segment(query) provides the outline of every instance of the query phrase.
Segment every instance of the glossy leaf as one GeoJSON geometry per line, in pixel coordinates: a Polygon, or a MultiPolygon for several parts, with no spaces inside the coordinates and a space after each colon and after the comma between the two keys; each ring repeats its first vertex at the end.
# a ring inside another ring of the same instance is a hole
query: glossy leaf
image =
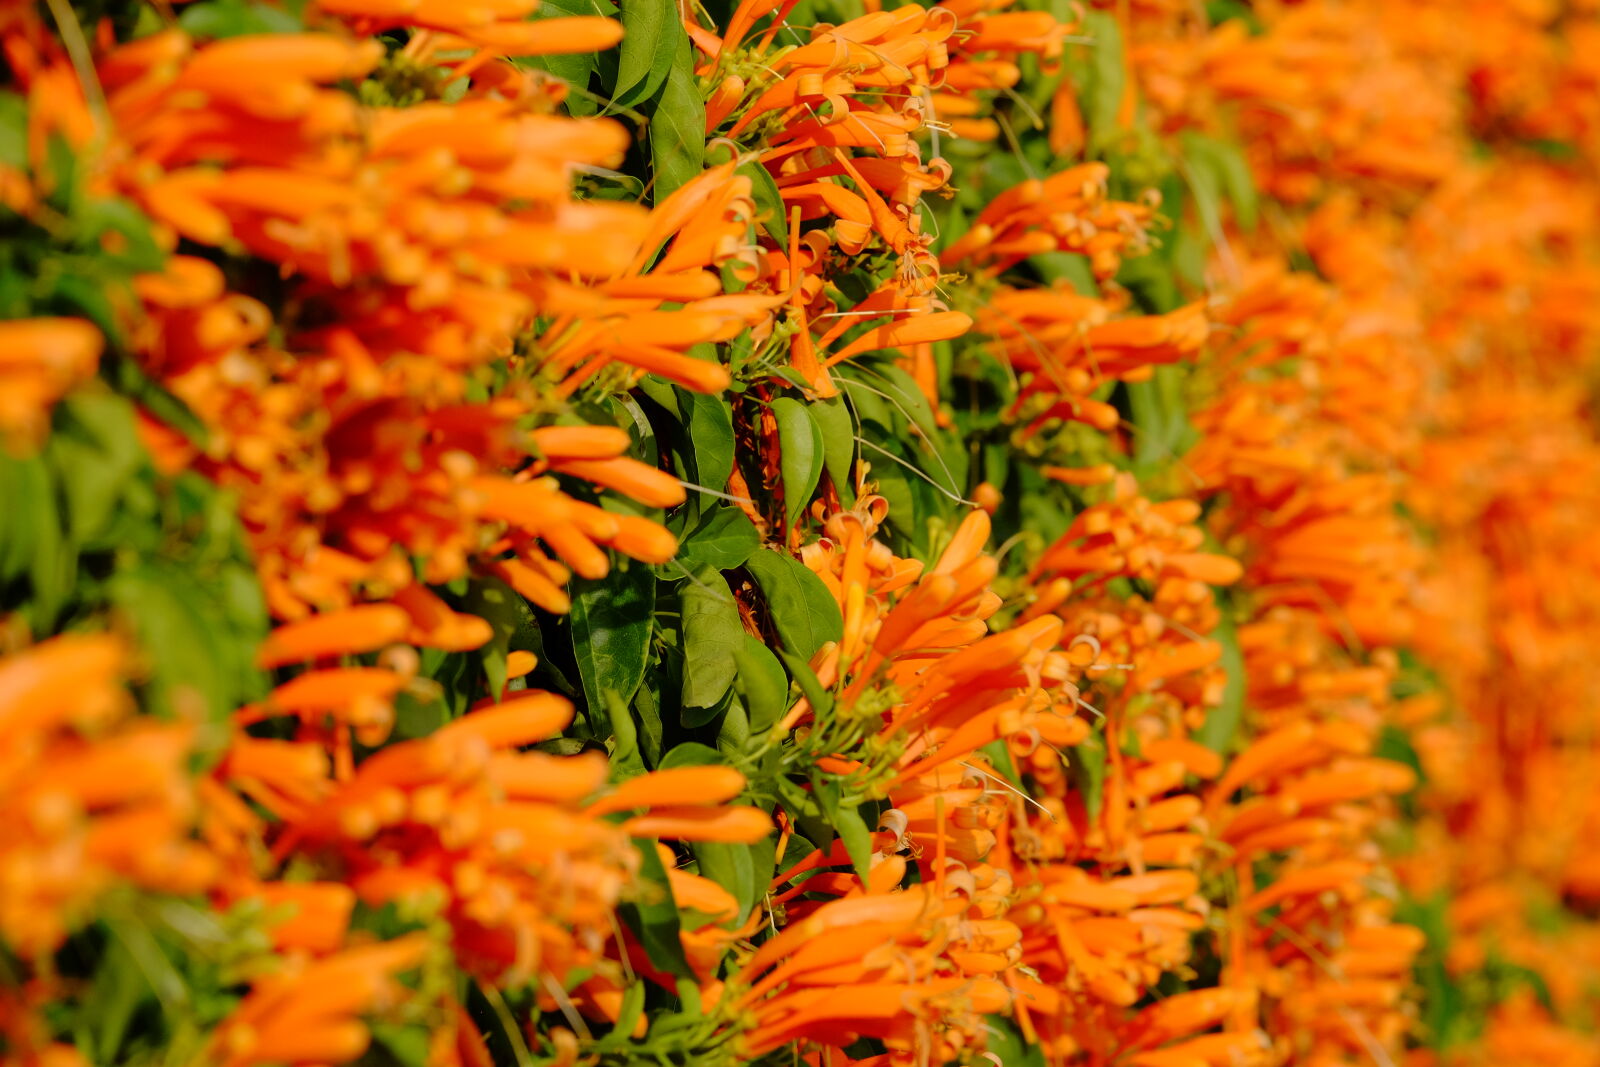
{"type": "Polygon", "coordinates": [[[678,23],[677,4],[672,0],[621,0],[620,7],[624,35],[618,51],[618,73],[611,95],[615,106],[627,107],[652,98],[666,81],[677,57],[676,45],[683,32],[678,23]]]}
{"type": "Polygon", "coordinates": [[[726,486],[733,468],[735,441],[730,408],[721,398],[681,390],[677,391],[688,411],[687,434],[691,448],[690,455],[698,484],[707,489],[719,492],[726,486]]]}
{"type": "Polygon", "coordinates": [[[715,570],[732,570],[744,564],[761,543],[760,535],[747,516],[736,507],[724,506],[707,510],[698,525],[681,539],[678,561],[691,568],[709,568],[715,570]]]}
{"type": "Polygon", "coordinates": [[[667,876],[652,840],[635,838],[635,846],[640,860],[639,869],[641,889],[636,899],[619,907],[619,912],[638,938],[653,966],[669,974],[688,977],[693,973],[684,955],[680,937],[679,914],[667,876]]]}
{"type": "Polygon", "coordinates": [[[679,188],[702,172],[705,147],[703,126],[704,109],[694,77],[685,64],[672,66],[649,124],[651,152],[654,165],[654,202],[659,204],[679,188]]]}
{"type": "Polygon", "coordinates": [[[623,701],[631,701],[642,680],[648,660],[657,582],[649,567],[634,563],[617,566],[605,580],[573,579],[571,625],[574,652],[587,704],[592,709],[605,709],[604,693],[613,692],[623,701]]]}
{"type": "Polygon", "coordinates": [[[821,430],[801,402],[788,397],[781,397],[773,401],[772,409],[777,424],[780,446],[780,462],[787,524],[793,526],[810,502],[824,466],[824,442],[821,430]]]}
{"type": "Polygon", "coordinates": [[[684,670],[681,702],[684,708],[709,708],[717,704],[727,692],[736,672],[734,653],[742,645],[745,634],[737,604],[719,572],[707,566],[694,568],[680,588],[680,603],[684,642],[684,670]]]}
{"type": "Polygon", "coordinates": [[[747,634],[733,653],[737,669],[736,686],[743,698],[752,737],[761,738],[782,718],[788,707],[789,680],[777,658],[760,639],[747,634]]]}
{"type": "Polygon", "coordinates": [[[763,548],[753,554],[745,566],[755,580],[765,600],[771,620],[786,650],[807,660],[826,642],[839,640],[843,633],[843,620],[837,603],[820,579],[799,561],[772,549],[763,548]]]}

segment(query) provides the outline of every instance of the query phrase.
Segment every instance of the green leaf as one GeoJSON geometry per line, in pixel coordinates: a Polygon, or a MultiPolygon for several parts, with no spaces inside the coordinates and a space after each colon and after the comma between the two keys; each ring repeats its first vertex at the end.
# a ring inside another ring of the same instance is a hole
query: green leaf
{"type": "Polygon", "coordinates": [[[893,431],[898,424],[889,406],[875,386],[870,388],[850,377],[858,368],[843,365],[838,371],[837,380],[841,385],[858,422],[864,430],[869,424],[885,431],[893,431]]]}
{"type": "Polygon", "coordinates": [[[828,714],[833,707],[833,696],[822,685],[819,678],[804,659],[785,650],[779,649],[778,654],[793,677],[802,694],[819,718],[828,714]]]}
{"type": "Polygon", "coordinates": [[[717,750],[698,742],[683,742],[671,748],[661,759],[658,769],[662,770],[679,767],[695,767],[723,765],[727,762],[717,750]]]}
{"type": "MultiPolygon", "coordinates": [[[[597,69],[597,55],[593,53],[568,53],[526,57],[516,62],[544,70],[579,90],[587,90],[592,73],[597,69]]],[[[601,0],[542,0],[530,18],[535,21],[555,17],[584,16],[616,16],[615,6],[601,0]]],[[[568,111],[575,115],[593,113],[595,104],[578,93],[568,98],[568,111]]]]}
{"type": "Polygon", "coordinates": [[[752,747],[748,716],[742,702],[730,698],[726,704],[718,730],[716,745],[717,749],[729,762],[738,762],[752,747]]]}
{"type": "Polygon", "coordinates": [[[856,454],[854,422],[842,395],[812,403],[808,408],[808,412],[818,428],[823,444],[824,467],[832,484],[846,506],[853,505],[855,497],[851,473],[856,454]]]}
{"type": "Polygon", "coordinates": [[[55,279],[50,301],[54,305],[51,310],[79,315],[91,321],[113,345],[118,343],[121,335],[119,317],[112,299],[112,290],[121,284],[90,274],[64,274],[55,279]]]}
{"type": "Polygon", "coordinates": [[[737,670],[735,684],[744,701],[751,735],[762,739],[788,710],[789,680],[777,658],[759,638],[746,634],[733,654],[737,670]]]}
{"type": "MultiPolygon", "coordinates": [[[[834,838],[833,829],[822,822],[822,809],[812,791],[784,774],[774,779],[780,802],[786,811],[798,820],[803,819],[823,825],[823,832],[815,834],[802,828],[805,839],[817,847],[826,847],[834,838]]],[[[786,857],[792,853],[786,846],[786,857]]]]}
{"type": "Polygon", "coordinates": [[[651,686],[640,686],[631,705],[637,714],[637,746],[643,760],[647,765],[654,766],[661,760],[665,734],[661,706],[661,698],[658,690],[651,686]]]}
{"type": "Polygon", "coordinates": [[[128,482],[144,461],[144,452],[137,438],[132,409],[126,400],[110,394],[79,393],[66,400],[57,410],[54,432],[49,442],[49,453],[60,475],[65,500],[68,537],[82,545],[105,528],[122,499],[128,482]]]}
{"type": "Polygon", "coordinates": [[[429,1062],[429,1046],[428,1031],[414,1024],[410,1026],[374,1020],[368,1024],[372,1033],[372,1046],[362,1060],[365,1067],[422,1067],[429,1062]],[[383,1058],[374,1063],[374,1059],[381,1054],[383,1058]]]}
{"type": "Polygon", "coordinates": [[[1047,1061],[1042,1045],[1025,1040],[1013,1020],[1003,1016],[991,1015],[986,1018],[987,1050],[997,1062],[1005,1067],[1046,1067],[1047,1061]]]}
{"type": "Polygon", "coordinates": [[[843,621],[837,602],[820,579],[798,560],[770,548],[763,548],[754,553],[745,564],[765,599],[773,626],[786,649],[807,662],[824,643],[842,639],[843,621]]]}
{"type": "Polygon", "coordinates": [[[121,269],[140,272],[160,270],[165,261],[165,255],[153,237],[150,219],[129,201],[113,198],[101,198],[88,201],[78,219],[82,227],[81,239],[121,269]],[[100,242],[109,234],[116,234],[123,238],[123,246],[113,255],[106,254],[100,242]]]}
{"type": "Polygon", "coordinates": [[[872,835],[860,813],[858,806],[843,803],[841,783],[814,769],[812,773],[813,791],[826,817],[843,843],[859,878],[865,883],[870,873],[872,848],[872,835]]]}
{"type": "Polygon", "coordinates": [[[1176,366],[1155,367],[1152,378],[1148,381],[1131,383],[1126,386],[1133,421],[1139,432],[1135,437],[1135,463],[1146,471],[1164,468],[1181,455],[1199,438],[1189,420],[1183,394],[1184,369],[1176,366]]]}
{"type": "Polygon", "coordinates": [[[478,651],[488,681],[490,693],[498,696],[505,688],[507,680],[507,657],[514,640],[532,620],[532,614],[523,598],[501,580],[493,578],[480,578],[473,581],[461,605],[461,610],[484,619],[492,625],[492,636],[489,642],[478,651]]]}
{"type": "Polygon", "coordinates": [[[17,458],[0,449],[0,499],[11,501],[26,500],[40,502],[29,508],[10,507],[0,508],[0,587],[27,572],[32,559],[38,514],[47,503],[53,510],[54,502],[48,471],[41,456],[17,458]]]}
{"type": "Polygon", "coordinates": [[[613,692],[624,702],[631,701],[642,680],[648,660],[657,583],[649,567],[636,561],[615,568],[607,578],[597,580],[573,579],[572,588],[571,628],[574,652],[586,700],[592,714],[608,708],[603,694],[613,692]]]}
{"type": "Polygon", "coordinates": [[[300,32],[304,28],[299,20],[280,8],[244,0],[211,0],[185,8],[178,20],[179,27],[192,36],[217,39],[252,34],[300,32]]]}
{"type": "Polygon", "coordinates": [[[135,402],[164,424],[182,434],[199,449],[205,448],[209,435],[206,425],[190,411],[187,405],[149,375],[132,359],[120,358],[113,361],[109,376],[115,389],[135,402]]]}
{"type": "Polygon", "coordinates": [[[1005,740],[996,740],[981,747],[978,751],[986,757],[995,772],[1015,786],[1021,788],[1022,780],[1011,754],[1010,748],[1005,740]]]}
{"type": "Polygon", "coordinates": [[[647,770],[639,745],[638,732],[631,709],[614,692],[608,691],[605,695],[607,705],[606,709],[612,730],[612,739],[609,745],[609,769],[608,780],[614,783],[644,774],[647,770]]]}
{"type": "Polygon", "coordinates": [[[678,38],[687,38],[679,20],[675,0],[621,0],[621,19],[625,33],[619,49],[617,79],[611,93],[613,102],[619,107],[629,107],[653,97],[666,81],[678,58],[678,38]]]}
{"type": "Polygon", "coordinates": [[[596,1047],[606,1046],[613,1042],[619,1047],[623,1046],[629,1041],[637,1023],[644,1013],[649,985],[643,981],[636,981],[628,984],[624,992],[617,1021],[610,1033],[594,1043],[596,1047]]]}
{"type": "Polygon", "coordinates": [[[739,904],[738,923],[743,923],[762,894],[761,887],[757,885],[755,865],[750,845],[718,842],[696,842],[690,846],[700,866],[700,874],[716,882],[729,892],[739,904]]]}
{"type": "Polygon", "coordinates": [[[737,173],[747,176],[750,180],[757,218],[765,231],[781,249],[788,249],[787,211],[779,190],[770,172],[758,162],[752,161],[737,168],[737,173]]]}
{"type": "Polygon", "coordinates": [[[1090,819],[1097,819],[1103,805],[1103,793],[1107,754],[1104,740],[1101,734],[1093,733],[1083,742],[1071,749],[1069,755],[1069,764],[1075,787],[1081,796],[1090,819]]]}
{"type": "Polygon", "coordinates": [[[653,203],[659,204],[681,187],[702,172],[705,148],[704,125],[704,107],[693,74],[686,63],[672,66],[649,124],[650,141],[654,171],[653,203]]]}
{"type": "Polygon", "coordinates": [[[193,576],[176,566],[147,563],[117,571],[109,584],[110,599],[131,625],[150,663],[150,686],[157,708],[167,715],[182,711],[185,692],[201,699],[208,721],[219,721],[233,710],[234,680],[231,663],[219,644],[225,637],[202,609],[207,604],[191,595],[193,576]]]}
{"type": "Polygon", "coordinates": [[[26,99],[14,92],[0,92],[0,163],[21,170],[26,170],[29,164],[28,149],[28,111],[26,99]]]}
{"type": "Polygon", "coordinates": [[[653,965],[666,973],[687,978],[693,974],[683,953],[678,911],[666,873],[652,840],[635,838],[634,843],[641,860],[638,878],[639,890],[637,897],[619,908],[620,913],[639,939],[653,965]]]}
{"type": "Polygon", "coordinates": [[[734,465],[735,440],[730,408],[721,397],[699,394],[679,389],[679,394],[688,411],[687,432],[692,446],[690,459],[694,462],[697,483],[705,488],[720,492],[726,486],[734,465]]]}
{"type": "Polygon", "coordinates": [[[1240,146],[1232,142],[1207,138],[1209,149],[1222,185],[1234,209],[1235,218],[1242,230],[1249,231],[1255,229],[1259,214],[1259,197],[1249,165],[1240,146]]]}
{"type": "Polygon", "coordinates": [[[1052,284],[1065,280],[1080,296],[1100,297],[1100,287],[1093,274],[1090,262],[1086,255],[1064,252],[1050,252],[1035,255],[1028,258],[1027,262],[1036,269],[1044,280],[1052,284]]]}
{"type": "Polygon", "coordinates": [[[824,466],[824,441],[821,429],[808,413],[805,405],[791,397],[780,397],[772,402],[772,410],[776,419],[780,445],[780,467],[787,522],[792,527],[810,502],[824,466]]]}
{"type": "Polygon", "coordinates": [[[1116,18],[1108,12],[1091,11],[1084,21],[1085,29],[1092,40],[1091,75],[1087,87],[1087,105],[1084,112],[1088,127],[1088,147],[1091,152],[1100,153],[1117,135],[1116,119],[1125,87],[1122,34],[1116,18]]]}
{"type": "Polygon", "coordinates": [[[737,604],[720,573],[710,567],[702,566],[694,569],[681,587],[680,597],[685,659],[681,702],[684,708],[711,708],[727,693],[736,672],[734,653],[742,644],[745,634],[737,604]]]}
{"type": "MultiPolygon", "coordinates": [[[[868,384],[886,396],[886,400],[896,412],[915,426],[926,441],[932,441],[939,433],[935,415],[924,394],[911,375],[899,366],[891,363],[858,367],[862,384],[868,384]]],[[[934,472],[936,477],[943,472],[934,472]]]]}
{"type": "Polygon", "coordinates": [[[1227,677],[1220,705],[1209,712],[1204,723],[1194,735],[1197,742],[1221,754],[1228,751],[1239,728],[1242,717],[1246,685],[1245,667],[1232,619],[1224,606],[1219,621],[1210,636],[1221,645],[1220,663],[1226,672],[1227,677]]]}
{"type": "Polygon", "coordinates": [[[706,512],[698,525],[680,541],[678,560],[688,568],[707,567],[722,570],[731,570],[742,565],[761,544],[760,534],[746,515],[736,507],[713,508],[706,512]]]}
{"type": "Polygon", "coordinates": [[[122,938],[108,937],[104,955],[95,971],[94,980],[83,1001],[82,1012],[86,1022],[94,1029],[94,1061],[104,1063],[116,1062],[134,1015],[143,1003],[153,998],[153,992],[122,938]]]}

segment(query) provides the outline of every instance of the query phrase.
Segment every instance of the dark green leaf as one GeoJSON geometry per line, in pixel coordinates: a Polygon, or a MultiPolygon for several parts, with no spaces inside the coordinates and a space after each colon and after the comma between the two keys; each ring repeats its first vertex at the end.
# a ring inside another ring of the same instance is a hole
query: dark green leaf
{"type": "Polygon", "coordinates": [[[994,771],[1015,786],[1021,788],[1022,780],[1011,754],[1009,746],[1005,740],[997,740],[982,746],[979,750],[987,759],[994,771]]]}
{"type": "MultiPolygon", "coordinates": [[[[859,367],[860,381],[885,395],[886,401],[896,412],[915,426],[926,440],[932,440],[939,433],[934,413],[923,392],[909,373],[897,365],[886,363],[859,367]]],[[[934,471],[936,479],[940,472],[934,471]]]]}
{"type": "Polygon", "coordinates": [[[897,420],[877,387],[868,387],[849,376],[857,369],[847,367],[840,370],[837,378],[856,415],[856,421],[865,428],[869,423],[885,431],[894,431],[898,425],[904,425],[904,420],[897,420]]]}
{"type": "Polygon", "coordinates": [[[0,462],[7,470],[8,488],[16,495],[8,496],[6,539],[0,545],[4,566],[0,571],[0,578],[10,579],[27,575],[32,588],[36,629],[47,631],[67,593],[61,562],[66,548],[63,542],[63,522],[59,512],[56,476],[41,456],[18,461],[0,452],[0,462]],[[47,587],[41,591],[41,580],[47,587]]]}
{"type": "Polygon", "coordinates": [[[98,246],[108,234],[117,234],[123,239],[121,248],[107,258],[115,262],[119,268],[139,272],[160,270],[165,260],[165,255],[154,239],[149,218],[127,200],[102,198],[88,201],[79,217],[83,230],[83,239],[98,246]]]}
{"type": "Polygon", "coordinates": [[[754,553],[745,565],[759,587],[766,602],[772,623],[787,650],[807,661],[824,643],[840,640],[843,632],[843,621],[837,602],[820,579],[798,560],[772,549],[764,548],[754,553]]]}
{"type": "Polygon", "coordinates": [[[417,1025],[404,1025],[374,1020],[369,1024],[372,1034],[373,1044],[362,1060],[364,1067],[423,1067],[429,1062],[429,1042],[427,1030],[417,1025]],[[376,1065],[372,1064],[376,1053],[384,1057],[376,1065]]]}
{"type": "Polygon", "coordinates": [[[750,179],[756,210],[756,216],[765,232],[783,249],[788,249],[787,210],[775,181],[768,170],[758,162],[750,162],[739,167],[737,171],[750,179]]]}
{"type": "Polygon", "coordinates": [[[748,716],[742,702],[730,699],[727,703],[718,732],[716,746],[718,751],[731,762],[739,761],[752,747],[748,716]]]}
{"type": "Polygon", "coordinates": [[[680,597],[685,657],[682,696],[683,708],[709,708],[717,704],[727,692],[736,671],[734,653],[742,644],[745,635],[737,604],[720,573],[708,566],[694,568],[680,590],[680,597]]]}
{"type": "Polygon", "coordinates": [[[785,650],[779,649],[778,654],[792,675],[802,694],[818,717],[827,715],[833,707],[833,697],[822,685],[819,678],[804,659],[785,650]]]}
{"type": "Polygon", "coordinates": [[[642,680],[648,658],[657,584],[650,568],[637,562],[615,567],[607,578],[598,580],[574,579],[572,587],[571,627],[574,651],[586,700],[592,712],[603,712],[607,706],[602,694],[613,691],[624,702],[631,701],[642,680]]]}
{"type": "Polygon", "coordinates": [[[1100,296],[1100,287],[1094,277],[1088,257],[1081,254],[1062,252],[1050,252],[1029,257],[1028,263],[1036,269],[1044,280],[1053,284],[1064,280],[1080,295],[1095,297],[1100,296]]]}
{"type": "Polygon", "coordinates": [[[1088,105],[1085,110],[1088,129],[1088,139],[1091,152],[1101,152],[1117,134],[1117,116],[1125,87],[1125,72],[1122,34],[1115,16],[1108,12],[1094,11],[1088,13],[1084,25],[1092,41],[1091,77],[1087,86],[1088,105]]]}
{"type": "Polygon", "coordinates": [[[25,171],[29,164],[27,147],[28,141],[28,112],[26,100],[16,92],[0,92],[0,164],[25,171]]]}
{"type": "Polygon", "coordinates": [[[169,715],[184,709],[184,694],[199,698],[209,720],[216,721],[233,711],[235,686],[240,682],[232,673],[235,666],[220,646],[232,636],[218,632],[213,619],[201,610],[206,604],[192,595],[193,578],[174,566],[146,564],[118,571],[109,584],[112,602],[131,624],[150,665],[150,684],[157,708],[169,715]]]}
{"type": "Polygon", "coordinates": [[[0,584],[8,583],[25,574],[32,560],[39,512],[48,507],[54,511],[54,498],[48,470],[41,456],[17,458],[0,449],[0,499],[17,502],[27,502],[27,507],[11,506],[0,508],[0,584]]]}
{"type": "Polygon", "coordinates": [[[304,29],[299,21],[287,12],[275,6],[243,0],[210,0],[187,7],[179,18],[179,27],[192,36],[217,39],[252,34],[279,33],[294,33],[304,29]]]}
{"type": "Polygon", "coordinates": [[[666,81],[678,58],[677,47],[679,38],[687,38],[678,20],[678,9],[674,0],[624,0],[620,5],[624,36],[619,48],[617,80],[611,91],[612,101],[620,107],[629,107],[653,97],[666,81]]]}
{"type": "Polygon", "coordinates": [[[674,746],[665,754],[660,762],[658,769],[667,769],[677,767],[694,767],[723,765],[727,762],[717,750],[706,745],[696,742],[684,742],[674,746]]]}
{"type": "Polygon", "coordinates": [[[671,67],[649,125],[654,178],[653,199],[659,205],[675,191],[702,172],[705,147],[704,126],[704,107],[693,75],[686,64],[671,67]]]}
{"type": "Polygon", "coordinates": [[[51,302],[54,310],[82,316],[92,322],[114,345],[119,340],[121,323],[112,300],[111,284],[104,279],[89,275],[65,274],[55,279],[51,302]]]}
{"type": "Polygon", "coordinates": [[[729,406],[722,398],[678,390],[688,413],[687,433],[691,444],[691,458],[695,466],[697,483],[707,489],[722,492],[733,469],[735,441],[729,406]]]}
{"type": "Polygon", "coordinates": [[[792,527],[810,502],[824,466],[824,442],[821,429],[808,413],[806,405],[790,397],[780,397],[772,402],[772,410],[776,419],[780,445],[780,466],[787,523],[792,527]]]}
{"type": "Polygon", "coordinates": [[[606,692],[607,706],[606,710],[612,731],[612,741],[609,747],[609,781],[620,782],[644,773],[647,769],[639,744],[637,727],[631,709],[613,692],[606,692]]]}
{"type": "Polygon", "coordinates": [[[153,993],[136,960],[132,957],[122,939],[110,937],[95,973],[94,981],[83,1001],[83,1014],[94,1035],[95,1061],[103,1063],[116,1062],[134,1015],[143,1003],[153,999],[153,993]]]}
{"type": "MultiPolygon", "coordinates": [[[[527,57],[519,62],[547,71],[579,90],[585,90],[597,65],[595,53],[567,53],[527,57]]],[[[542,0],[532,16],[535,21],[555,17],[584,16],[614,16],[617,12],[612,4],[598,0],[542,0]]],[[[580,94],[574,94],[568,98],[568,110],[576,116],[594,112],[595,104],[580,94]]]]}
{"type": "Polygon", "coordinates": [[[1204,137],[1205,150],[1210,156],[1218,179],[1234,209],[1235,218],[1241,228],[1247,231],[1254,229],[1258,218],[1259,208],[1258,194],[1248,162],[1239,146],[1231,142],[1204,137]]]}
{"type": "Polygon", "coordinates": [[[678,911],[666,873],[652,840],[635,838],[635,846],[641,860],[638,879],[639,891],[634,900],[621,906],[620,913],[639,939],[653,965],[668,974],[689,977],[692,973],[682,949],[678,911]]]}
{"type": "Polygon", "coordinates": [[[1127,384],[1126,388],[1134,424],[1139,431],[1135,438],[1135,461],[1142,469],[1164,468],[1188,449],[1198,436],[1188,418],[1182,388],[1184,370],[1175,366],[1156,367],[1151,380],[1127,384]]]}
{"type": "Polygon", "coordinates": [[[665,734],[659,690],[653,686],[640,686],[632,704],[637,716],[637,737],[639,751],[646,765],[655,766],[661,760],[665,734]]]}
{"type": "Polygon", "coordinates": [[[707,567],[717,570],[731,570],[742,565],[761,544],[760,534],[745,514],[736,507],[717,507],[707,511],[698,525],[681,540],[678,558],[688,568],[707,567]]]}
{"type": "Polygon", "coordinates": [[[505,689],[507,678],[507,656],[517,635],[532,621],[532,614],[523,598],[503,582],[494,578],[475,579],[461,605],[461,609],[488,621],[492,628],[492,639],[478,651],[491,693],[497,695],[505,689]]]}
{"type": "Polygon", "coordinates": [[[858,806],[844,803],[839,782],[819,771],[812,770],[813,792],[821,806],[825,815],[844,844],[858,877],[865,883],[870,873],[872,848],[872,833],[861,816],[858,806]]]}
{"type": "Polygon", "coordinates": [[[49,442],[50,455],[60,474],[65,499],[68,536],[82,545],[104,529],[122,498],[129,479],[143,462],[144,455],[136,434],[132,410],[126,400],[110,394],[78,393],[60,406],[57,413],[55,431],[49,442]]]}
{"type": "Polygon", "coordinates": [[[823,444],[824,468],[846,507],[853,505],[855,497],[851,472],[855,457],[855,429],[850,411],[841,395],[812,403],[807,409],[819,431],[823,444]]]}
{"type": "Polygon", "coordinates": [[[1195,741],[1223,755],[1228,751],[1238,730],[1242,716],[1246,684],[1245,668],[1233,622],[1225,609],[1211,635],[1222,647],[1220,662],[1227,676],[1221,703],[1218,707],[1211,709],[1201,727],[1195,734],[1195,741]]]}
{"type": "Polygon", "coordinates": [[[733,653],[737,669],[735,684],[744,700],[751,734],[761,740],[782,717],[788,708],[789,681],[776,657],[758,638],[745,634],[743,640],[733,653]]]}
{"type": "Polygon", "coordinates": [[[1079,792],[1091,821],[1097,819],[1103,804],[1103,793],[1107,755],[1104,741],[1100,733],[1093,733],[1083,742],[1070,750],[1069,761],[1075,788],[1079,792]]]}
{"type": "Polygon", "coordinates": [[[755,867],[751,853],[752,846],[744,844],[713,842],[698,842],[690,846],[699,864],[701,875],[715,881],[730,893],[739,904],[738,922],[742,924],[762,894],[763,887],[757,885],[755,867]]]}
{"type": "Polygon", "coordinates": [[[1037,1043],[1025,1040],[1015,1023],[1009,1018],[995,1015],[987,1017],[985,1028],[987,1032],[987,1051],[993,1056],[995,1061],[1005,1067],[1046,1067],[1047,1061],[1043,1047],[1037,1043]]]}

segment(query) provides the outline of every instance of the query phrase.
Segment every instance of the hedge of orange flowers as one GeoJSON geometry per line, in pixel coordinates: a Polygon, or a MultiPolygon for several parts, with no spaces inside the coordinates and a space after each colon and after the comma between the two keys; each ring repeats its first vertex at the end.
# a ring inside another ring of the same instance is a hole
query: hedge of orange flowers
{"type": "Polygon", "coordinates": [[[0,1060],[21,1065],[770,1065],[1178,1067],[1600,1065],[1600,16],[1598,0],[702,0],[0,0],[0,1060]]]}

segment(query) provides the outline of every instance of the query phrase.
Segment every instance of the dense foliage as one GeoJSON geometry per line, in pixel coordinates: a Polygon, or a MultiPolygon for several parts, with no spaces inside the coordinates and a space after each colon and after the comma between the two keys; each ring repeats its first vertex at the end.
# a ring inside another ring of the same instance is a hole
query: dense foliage
{"type": "Polygon", "coordinates": [[[1593,0],[1095,0],[704,0],[0,1],[0,1056],[15,1064],[744,1065],[1255,1067],[1352,1063],[1600,1065],[1600,657],[1600,440],[1600,5],[1593,0]]]}

